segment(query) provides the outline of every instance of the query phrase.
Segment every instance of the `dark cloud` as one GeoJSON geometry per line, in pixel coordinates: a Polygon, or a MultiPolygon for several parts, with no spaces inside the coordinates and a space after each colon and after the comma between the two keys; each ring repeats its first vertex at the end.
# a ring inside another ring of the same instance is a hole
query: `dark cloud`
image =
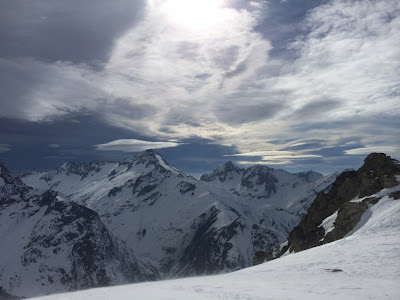
{"type": "Polygon", "coordinates": [[[141,10],[144,5],[144,0],[116,0],[112,1],[104,0],[37,0],[33,1],[17,0],[0,0],[0,56],[7,57],[29,56],[48,61],[65,60],[75,62],[89,62],[93,64],[106,60],[114,41],[126,30],[131,27],[140,15],[141,10]]]}
{"type": "Polygon", "coordinates": [[[267,40],[271,41],[273,47],[269,54],[272,56],[286,57],[288,59],[293,59],[297,54],[286,47],[288,44],[303,33],[304,28],[300,24],[306,15],[308,11],[316,7],[326,0],[291,0],[287,1],[275,0],[269,0],[267,3],[267,9],[265,9],[264,19],[255,29],[262,34],[267,40]]]}
{"type": "Polygon", "coordinates": [[[59,115],[64,115],[71,111],[76,111],[86,107],[94,107],[93,100],[105,96],[104,92],[96,86],[97,82],[94,78],[95,74],[92,69],[85,65],[74,65],[70,63],[57,61],[53,63],[45,63],[34,58],[26,57],[21,58],[9,59],[2,59],[0,67],[0,87],[2,100],[0,103],[0,117],[4,117],[19,118],[29,120],[40,120],[59,115]]]}

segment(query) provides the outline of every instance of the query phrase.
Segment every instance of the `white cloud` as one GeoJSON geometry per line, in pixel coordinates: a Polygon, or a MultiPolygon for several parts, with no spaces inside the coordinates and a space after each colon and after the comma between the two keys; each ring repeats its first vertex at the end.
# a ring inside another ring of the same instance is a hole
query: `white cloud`
{"type": "Polygon", "coordinates": [[[223,156],[242,156],[246,157],[257,156],[274,156],[285,155],[289,155],[293,154],[292,152],[288,151],[257,151],[255,152],[249,152],[236,154],[226,155],[223,156]]]}
{"type": "Polygon", "coordinates": [[[400,87],[398,83],[400,62],[400,49],[397,42],[400,38],[400,5],[398,1],[340,1],[331,1],[312,10],[308,15],[304,24],[310,31],[306,38],[295,42],[291,47],[301,55],[293,65],[287,67],[287,73],[279,78],[275,88],[287,89],[291,91],[292,108],[296,110],[315,102],[335,99],[337,106],[313,115],[310,122],[320,122],[329,118],[336,120],[344,120],[354,117],[383,115],[394,116],[400,111],[400,87]]]}
{"type": "Polygon", "coordinates": [[[12,146],[8,144],[0,144],[0,153],[2,153],[6,152],[11,151],[12,146]]]}
{"type": "Polygon", "coordinates": [[[265,165],[269,166],[270,165],[289,165],[293,163],[289,160],[284,160],[282,161],[235,161],[235,164],[252,166],[255,165],[265,165]]]}
{"type": "Polygon", "coordinates": [[[374,152],[379,153],[385,153],[394,157],[400,158],[400,146],[396,147],[390,146],[377,146],[373,147],[368,147],[345,150],[345,154],[352,155],[367,155],[374,152]]]}
{"type": "Polygon", "coordinates": [[[139,152],[144,151],[148,149],[157,149],[177,147],[183,143],[172,142],[166,141],[168,142],[153,142],[134,139],[120,139],[108,143],[96,145],[95,146],[97,150],[106,151],[112,151],[135,152],[139,152]]]}

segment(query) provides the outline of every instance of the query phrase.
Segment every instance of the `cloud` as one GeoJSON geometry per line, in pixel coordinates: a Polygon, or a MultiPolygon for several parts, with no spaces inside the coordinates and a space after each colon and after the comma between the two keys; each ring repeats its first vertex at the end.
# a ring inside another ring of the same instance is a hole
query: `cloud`
{"type": "MultiPolygon", "coordinates": [[[[312,112],[316,109],[321,110],[315,103],[325,103],[330,105],[324,114],[314,114],[312,121],[319,122],[327,117],[336,120],[343,120],[358,116],[373,116],[380,115],[394,116],[394,112],[400,109],[399,99],[400,93],[400,86],[397,79],[398,75],[397,69],[400,64],[400,52],[395,41],[400,40],[400,4],[395,1],[330,1],[325,4],[311,10],[303,24],[309,33],[291,45],[292,49],[298,53],[299,57],[292,66],[288,66],[286,75],[281,76],[275,86],[293,91],[291,97],[297,97],[292,102],[292,109],[312,112]]],[[[300,122],[305,122],[303,117],[300,122]]]]}
{"type": "Polygon", "coordinates": [[[107,97],[109,94],[98,86],[102,81],[92,69],[86,65],[77,65],[67,62],[63,62],[59,61],[51,64],[37,60],[33,58],[20,58],[8,59],[6,58],[2,60],[2,68],[0,74],[0,90],[2,90],[2,97],[8,100],[0,102],[0,117],[5,117],[33,121],[42,121],[51,118],[64,116],[77,111],[84,110],[89,110],[96,111],[100,104],[97,100],[107,97]]]}
{"type": "Polygon", "coordinates": [[[157,149],[177,147],[183,144],[182,143],[174,142],[153,142],[134,139],[120,139],[104,144],[95,145],[95,149],[103,151],[112,151],[135,152],[139,152],[144,151],[148,149],[157,149]]]}
{"type": "Polygon", "coordinates": [[[2,153],[6,152],[11,151],[12,146],[8,144],[0,144],[0,153],[2,153]]]}
{"type": "MultiPolygon", "coordinates": [[[[63,55],[61,47],[49,48],[50,53],[47,57],[41,47],[20,57],[13,56],[9,47],[0,72],[0,89],[5,100],[0,103],[0,117],[37,121],[48,121],[78,112],[92,112],[113,126],[130,130],[149,140],[182,140],[195,137],[210,140],[215,144],[235,147],[239,154],[270,151],[291,151],[299,159],[319,159],[322,151],[340,146],[341,153],[350,147],[348,143],[356,143],[353,147],[376,147],[399,139],[400,86],[398,82],[400,66],[400,2],[391,0],[330,1],[309,10],[303,21],[296,24],[297,29],[281,24],[283,29],[298,34],[297,38],[273,43],[263,35],[265,18],[274,21],[272,4],[264,5],[265,1],[235,1],[234,6],[224,5],[211,13],[218,16],[207,30],[185,26],[172,20],[164,7],[169,0],[149,0],[138,8],[142,15],[127,26],[118,25],[108,33],[96,32],[89,48],[107,45],[106,55],[99,50],[92,56],[102,60],[101,68],[93,66],[85,53],[71,51],[71,56],[63,55]],[[270,56],[282,49],[287,55],[270,56]],[[301,145],[315,139],[317,144],[301,145]]],[[[97,144],[98,149],[102,148],[137,149],[140,144],[109,144],[97,144]]],[[[59,42],[62,35],[55,37],[50,25],[45,45],[59,42]]],[[[122,20],[131,20],[127,15],[131,6],[124,4],[111,14],[124,10],[122,20]]],[[[94,11],[95,25],[106,10],[102,6],[94,11]]],[[[39,20],[36,7],[27,21],[39,20]]],[[[75,44],[91,33],[85,32],[73,39],[75,44]]],[[[278,161],[278,155],[258,155],[272,161],[278,161]]],[[[69,29],[65,23],[56,28],[57,34],[69,29]]],[[[52,17],[62,4],[57,4],[48,14],[52,17]]],[[[285,153],[280,153],[279,161],[289,161],[285,153]]],[[[77,24],[85,25],[83,15],[79,15],[77,24]]],[[[32,31],[37,34],[42,25],[34,25],[32,31]]],[[[289,1],[284,6],[299,5],[289,1]]],[[[102,24],[99,30],[107,31],[102,24]]],[[[30,49],[30,42],[23,42],[30,49]]]]}
{"type": "Polygon", "coordinates": [[[32,57],[45,61],[70,61],[76,63],[89,63],[93,65],[99,65],[106,61],[116,39],[126,30],[133,26],[140,18],[140,14],[145,4],[143,0],[116,0],[112,2],[105,0],[98,0],[95,5],[90,1],[71,0],[67,2],[63,1],[43,0],[32,1],[15,0],[11,1],[2,1],[0,15],[0,57],[32,57]]]}
{"type": "Polygon", "coordinates": [[[287,154],[285,155],[292,154],[292,152],[286,151],[259,151],[257,152],[251,152],[235,154],[225,155],[223,156],[231,156],[242,157],[261,156],[271,156],[280,155],[287,154]]]}
{"type": "Polygon", "coordinates": [[[289,160],[283,160],[281,161],[235,161],[236,164],[243,165],[250,165],[248,166],[257,165],[289,165],[293,163],[289,160]]]}
{"type": "Polygon", "coordinates": [[[275,165],[287,165],[291,164],[295,161],[311,159],[322,158],[322,155],[312,154],[305,154],[300,151],[292,152],[294,151],[255,151],[257,152],[237,153],[239,154],[223,155],[229,157],[261,157],[261,161],[254,162],[246,161],[237,161],[237,163],[247,165],[254,164],[275,165]]]}
{"type": "Polygon", "coordinates": [[[352,149],[346,150],[343,152],[348,155],[367,155],[374,152],[383,153],[399,158],[400,158],[400,146],[395,147],[391,146],[377,146],[373,147],[356,148],[352,149]]]}
{"type": "Polygon", "coordinates": [[[50,144],[47,146],[53,149],[57,149],[60,148],[60,144],[50,144]]]}

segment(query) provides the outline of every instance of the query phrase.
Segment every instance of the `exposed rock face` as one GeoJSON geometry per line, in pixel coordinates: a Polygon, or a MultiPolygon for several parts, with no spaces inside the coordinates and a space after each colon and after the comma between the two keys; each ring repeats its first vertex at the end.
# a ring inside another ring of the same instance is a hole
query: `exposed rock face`
{"type": "Polygon", "coordinates": [[[339,210],[335,222],[335,226],[333,230],[329,232],[324,236],[323,243],[328,243],[342,238],[355,227],[360,220],[362,216],[368,208],[368,204],[363,202],[358,203],[346,202],[342,206],[339,210]]]}
{"type": "Polygon", "coordinates": [[[400,184],[396,180],[396,175],[400,175],[400,165],[397,161],[382,153],[372,153],[365,159],[364,164],[358,171],[346,171],[339,175],[329,192],[319,194],[310,207],[306,215],[299,224],[290,232],[287,245],[268,253],[258,253],[254,261],[259,262],[264,260],[278,257],[287,251],[293,252],[297,252],[326,243],[342,238],[354,228],[360,220],[363,214],[367,209],[369,205],[373,205],[379,199],[367,198],[360,202],[348,202],[357,197],[360,198],[375,194],[385,188],[390,188],[400,184]],[[335,214],[337,211],[337,216],[334,223],[334,229],[328,232],[321,225],[327,218],[335,214]]]}

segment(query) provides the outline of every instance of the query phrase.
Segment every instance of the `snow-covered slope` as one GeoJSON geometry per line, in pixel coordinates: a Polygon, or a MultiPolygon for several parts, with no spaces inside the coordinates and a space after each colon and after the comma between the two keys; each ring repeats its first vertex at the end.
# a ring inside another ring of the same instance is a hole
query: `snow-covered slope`
{"type": "MultiPolygon", "coordinates": [[[[316,193],[329,187],[334,177],[321,178],[317,173],[291,174],[287,172],[256,166],[241,174],[239,192],[232,192],[228,187],[236,183],[236,179],[223,182],[211,180],[198,180],[172,167],[155,151],[149,150],[131,159],[116,163],[94,163],[87,165],[79,165],[68,163],[57,169],[46,173],[34,173],[23,175],[22,180],[26,183],[39,188],[51,188],[63,193],[65,198],[95,210],[109,229],[139,255],[147,258],[157,264],[165,272],[166,276],[177,276],[215,273],[236,270],[251,265],[255,250],[268,249],[285,240],[290,230],[294,228],[300,220],[300,215],[309,205],[316,193]]],[[[230,178],[231,172],[224,175],[230,178]]],[[[231,168],[237,168],[231,164],[231,168]]]]}
{"type": "Polygon", "coordinates": [[[107,299],[186,299],[292,299],[400,299],[400,293],[400,235],[400,200],[395,200],[386,196],[373,206],[369,208],[357,231],[349,236],[337,241],[280,258],[254,267],[228,274],[121,286],[117,287],[96,289],[67,294],[54,295],[36,300],[94,299],[98,300],[107,299]]]}
{"type": "Polygon", "coordinates": [[[22,183],[20,179],[13,177],[4,166],[0,163],[0,177],[3,181],[0,190],[0,299],[4,292],[18,296],[30,296],[102,286],[149,280],[158,278],[158,271],[145,261],[137,257],[122,243],[111,234],[94,211],[70,201],[66,201],[54,191],[47,191],[42,194],[22,183]]]}

